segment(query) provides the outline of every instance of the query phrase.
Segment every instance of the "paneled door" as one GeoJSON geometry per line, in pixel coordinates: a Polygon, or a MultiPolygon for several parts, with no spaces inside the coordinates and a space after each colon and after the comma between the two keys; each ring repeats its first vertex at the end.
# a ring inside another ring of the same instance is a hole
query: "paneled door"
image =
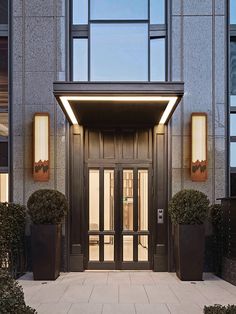
{"type": "Polygon", "coordinates": [[[99,167],[93,166],[87,168],[87,213],[86,218],[87,224],[86,245],[87,249],[86,256],[87,269],[150,269],[151,265],[152,250],[151,243],[151,186],[151,169],[150,165],[126,164],[108,164],[99,167]]]}

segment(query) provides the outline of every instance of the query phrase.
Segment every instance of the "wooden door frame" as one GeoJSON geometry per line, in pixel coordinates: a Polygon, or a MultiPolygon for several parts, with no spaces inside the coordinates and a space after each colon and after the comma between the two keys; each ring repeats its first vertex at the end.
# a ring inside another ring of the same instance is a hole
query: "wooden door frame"
{"type": "MultiPolygon", "coordinates": [[[[167,207],[168,196],[170,192],[169,187],[171,180],[171,176],[169,177],[168,168],[169,164],[168,157],[168,150],[172,147],[168,145],[167,125],[160,128],[157,126],[151,129],[152,135],[152,164],[153,168],[152,179],[152,217],[153,225],[152,236],[153,255],[154,253],[153,271],[170,271],[173,260],[171,245],[171,230],[169,227],[167,207]],[[157,208],[164,208],[164,224],[157,227],[157,208]]],[[[85,134],[84,127],[80,126],[72,126],[70,129],[70,144],[69,142],[70,156],[69,188],[70,196],[70,206],[71,210],[68,216],[68,270],[73,271],[84,271],[84,251],[85,247],[84,238],[84,218],[85,212],[84,208],[85,196],[84,190],[85,176],[84,164],[86,152],[85,151],[85,134]]]]}

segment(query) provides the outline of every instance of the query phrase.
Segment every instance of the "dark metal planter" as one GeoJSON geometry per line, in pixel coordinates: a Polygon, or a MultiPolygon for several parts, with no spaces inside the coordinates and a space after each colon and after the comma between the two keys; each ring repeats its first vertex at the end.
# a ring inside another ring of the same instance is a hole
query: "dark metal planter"
{"type": "Polygon", "coordinates": [[[204,244],[205,238],[204,225],[176,225],[175,228],[174,241],[175,259],[176,273],[179,278],[184,281],[201,281],[202,279],[204,260],[204,244]]]}
{"type": "Polygon", "coordinates": [[[33,272],[34,280],[55,280],[59,276],[60,270],[61,248],[61,225],[32,225],[31,230],[31,238],[32,256],[32,260],[33,272]]]}

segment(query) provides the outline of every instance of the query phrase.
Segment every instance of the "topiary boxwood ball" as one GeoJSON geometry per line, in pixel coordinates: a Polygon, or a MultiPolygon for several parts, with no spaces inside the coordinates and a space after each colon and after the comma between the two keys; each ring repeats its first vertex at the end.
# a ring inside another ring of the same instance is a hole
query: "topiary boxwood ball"
{"type": "Polygon", "coordinates": [[[203,193],[199,191],[193,190],[183,190],[175,194],[169,203],[169,212],[171,217],[172,223],[177,224],[188,224],[192,225],[197,224],[202,224],[205,220],[207,216],[209,201],[208,197],[203,193]]]}
{"type": "Polygon", "coordinates": [[[68,210],[68,203],[66,199],[65,195],[56,190],[45,189],[41,189],[33,193],[29,198],[27,205],[29,214],[33,223],[36,224],[60,224],[62,221],[68,210]]]}

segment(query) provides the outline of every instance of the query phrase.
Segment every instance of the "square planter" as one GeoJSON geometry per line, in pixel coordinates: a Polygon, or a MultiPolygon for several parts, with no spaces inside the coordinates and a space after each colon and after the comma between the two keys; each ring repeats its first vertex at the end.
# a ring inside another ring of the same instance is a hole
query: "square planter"
{"type": "Polygon", "coordinates": [[[54,280],[58,277],[60,272],[61,252],[61,225],[31,225],[31,238],[32,260],[33,272],[34,280],[54,280]]]}
{"type": "Polygon", "coordinates": [[[175,261],[176,273],[179,278],[184,281],[200,281],[202,280],[204,261],[205,234],[204,226],[203,224],[201,225],[176,225],[174,233],[174,243],[175,261]]]}

